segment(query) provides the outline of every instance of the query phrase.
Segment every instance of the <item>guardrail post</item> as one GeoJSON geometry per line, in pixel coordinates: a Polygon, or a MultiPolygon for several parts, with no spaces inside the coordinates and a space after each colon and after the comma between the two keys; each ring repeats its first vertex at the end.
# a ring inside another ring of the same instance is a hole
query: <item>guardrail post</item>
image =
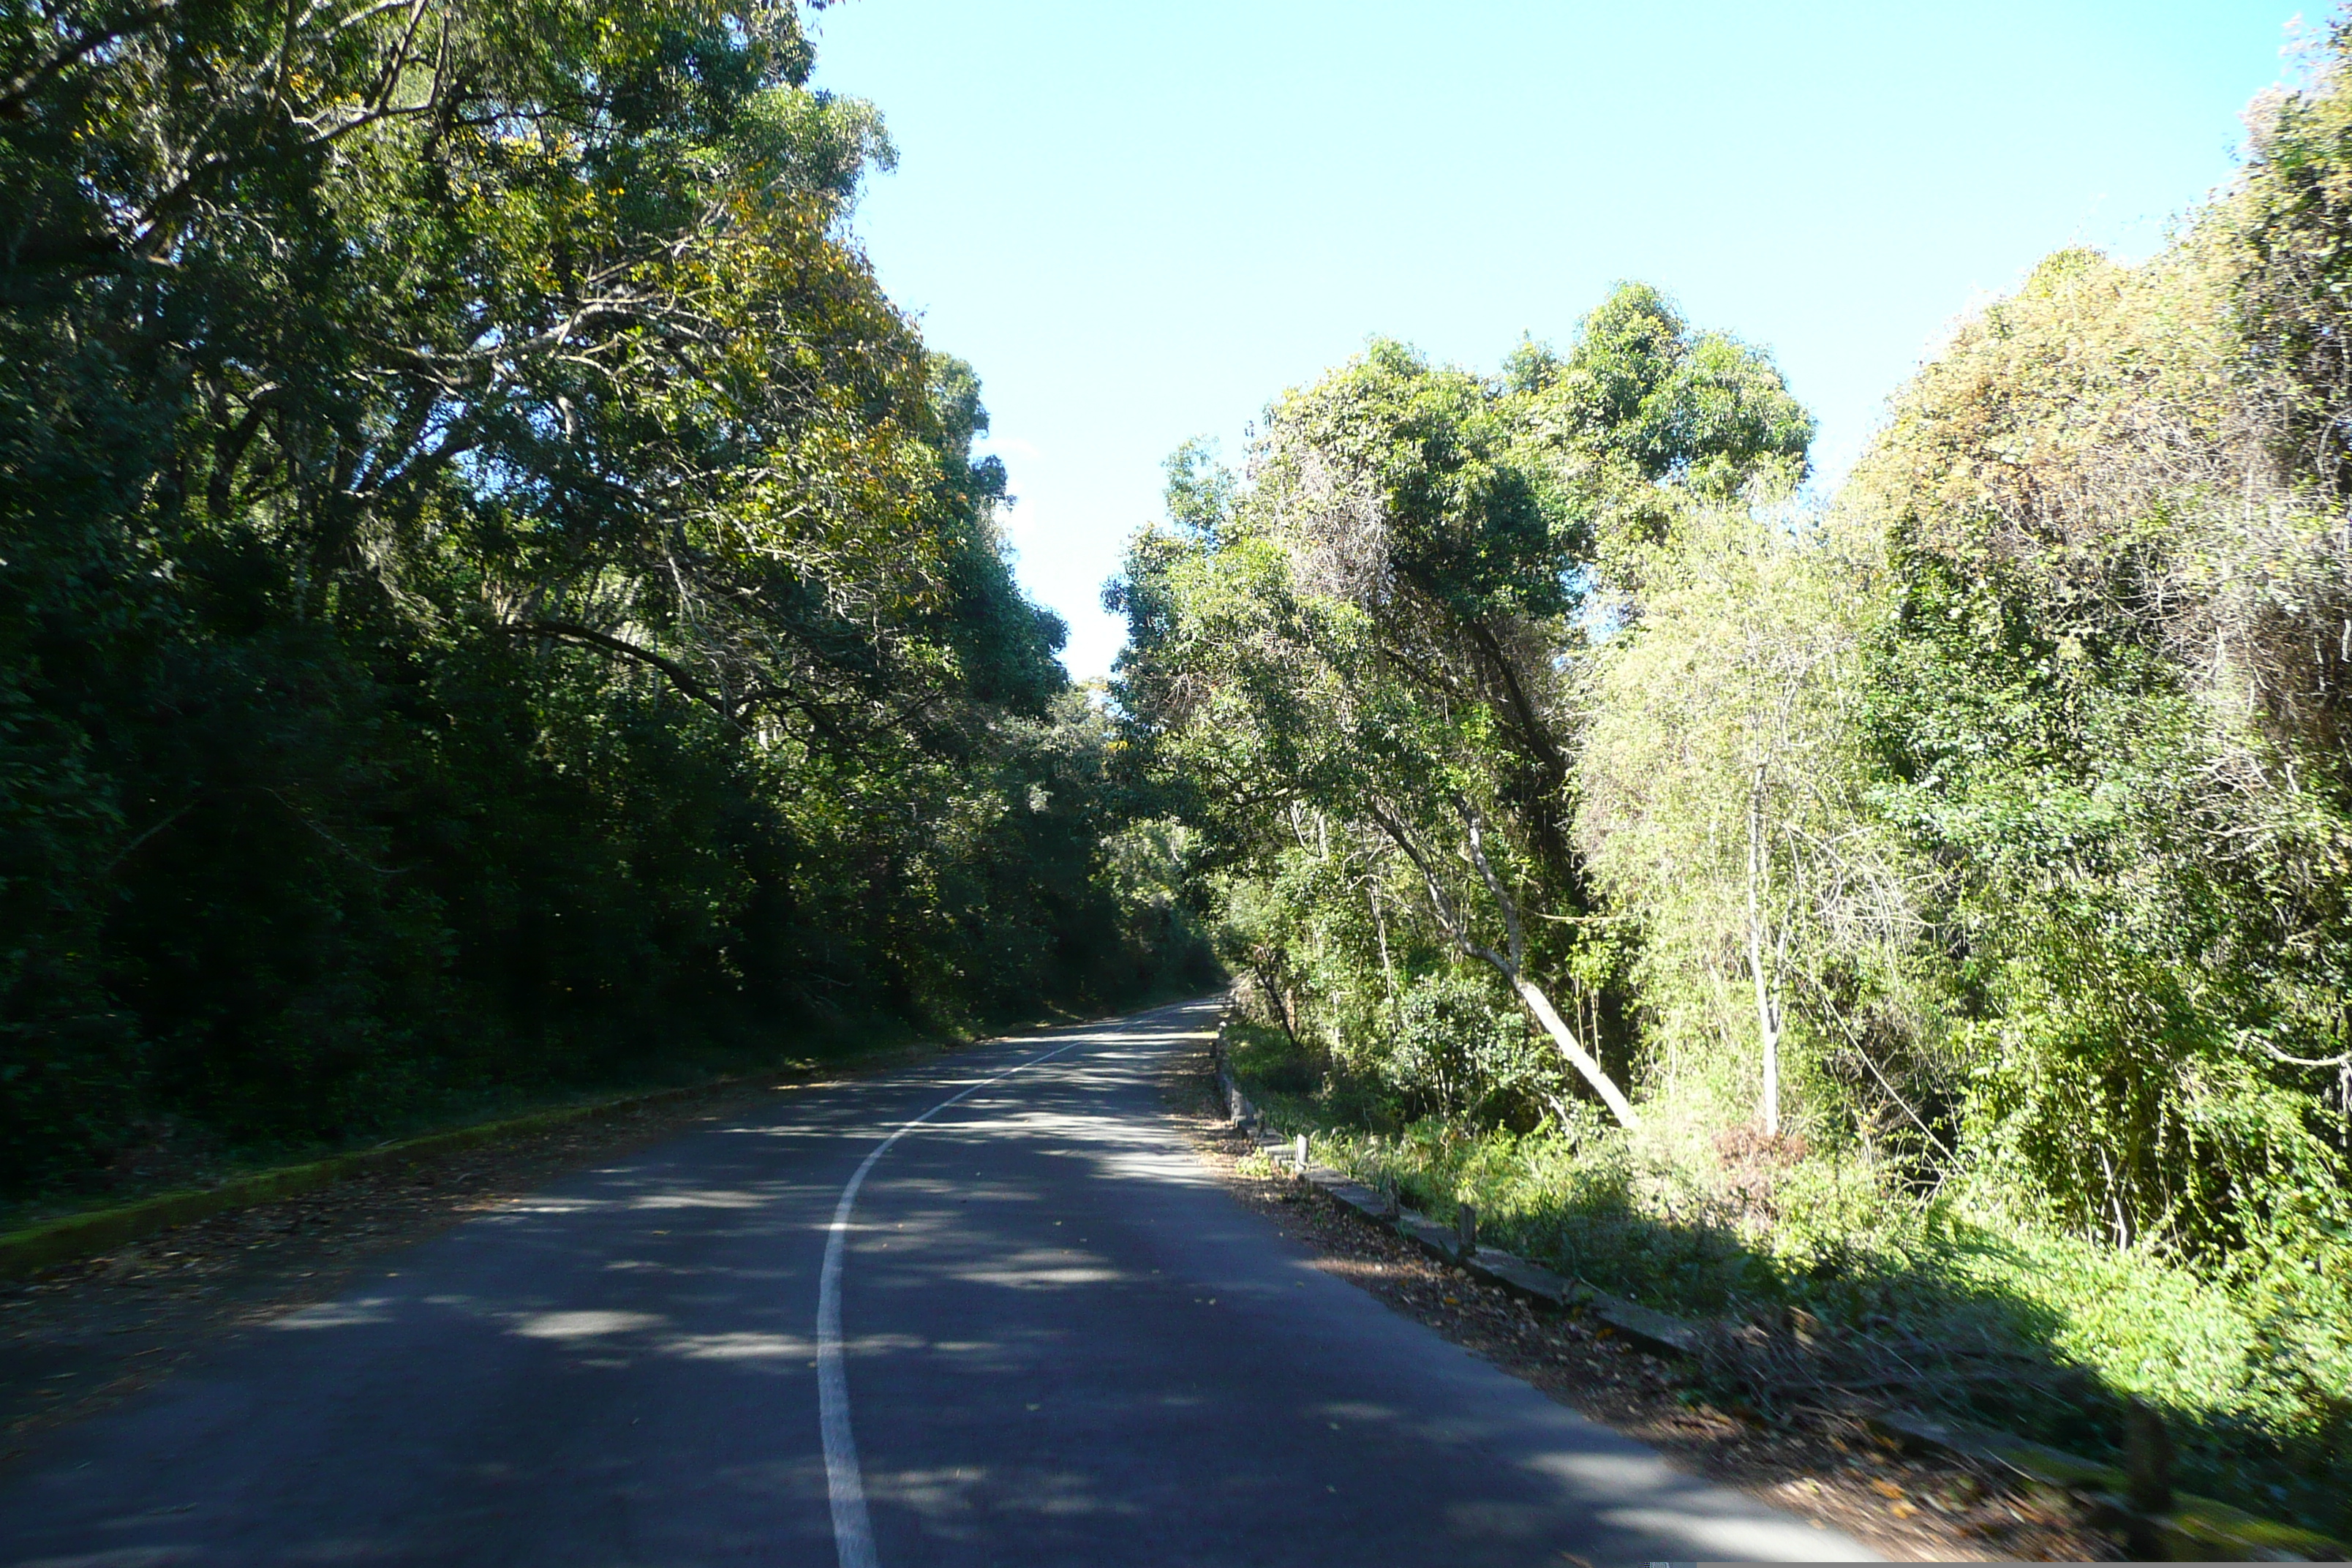
{"type": "Polygon", "coordinates": [[[2173,1506],[2171,1481],[2172,1446],[2161,1415],[2153,1407],[2136,1396],[2129,1399],[2126,1410],[2127,1495],[2134,1508],[2145,1513],[2158,1514],[2170,1511],[2173,1506]]]}
{"type": "Polygon", "coordinates": [[[1308,1139],[1307,1134],[1302,1132],[1296,1136],[1294,1147],[1294,1173],[1297,1178],[1303,1180],[1306,1176],[1308,1161],[1308,1139]]]}
{"type": "Polygon", "coordinates": [[[1456,1237],[1460,1255],[1466,1259],[1476,1252],[1476,1215],[1474,1205],[1465,1201],[1457,1205],[1456,1237]]]}

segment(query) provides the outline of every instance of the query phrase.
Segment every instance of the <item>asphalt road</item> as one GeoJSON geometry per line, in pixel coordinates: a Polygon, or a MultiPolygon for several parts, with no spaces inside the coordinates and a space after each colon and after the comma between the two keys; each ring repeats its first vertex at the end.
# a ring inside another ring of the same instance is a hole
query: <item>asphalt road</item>
{"type": "Polygon", "coordinates": [[[0,1473],[0,1563],[140,1568],[168,1563],[801,1564],[1486,1564],[1867,1557],[1857,1543],[1688,1478],[1329,1276],[1225,1194],[1162,1114],[1156,1077],[1168,1049],[1210,1027],[1213,1008],[1202,1003],[1002,1043],[879,1079],[782,1096],[758,1120],[701,1131],[572,1179],[385,1260],[374,1279],[335,1303],[293,1312],[111,1412],[54,1434],[0,1473]]]}

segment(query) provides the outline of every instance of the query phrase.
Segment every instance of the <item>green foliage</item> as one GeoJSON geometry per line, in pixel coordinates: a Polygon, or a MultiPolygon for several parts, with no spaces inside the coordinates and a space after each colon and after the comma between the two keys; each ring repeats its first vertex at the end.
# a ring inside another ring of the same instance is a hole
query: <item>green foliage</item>
{"type": "Polygon", "coordinates": [[[1597,651],[1578,767],[1578,833],[1597,884],[1635,938],[1631,973],[1642,1002],[1651,1094],[1730,1124],[1755,1117],[1811,1141],[1859,1138],[1882,1153],[1911,1161],[1924,1182],[1949,1164],[1961,1087],[1942,1026],[1946,988],[1918,906],[1934,878],[1877,810],[1881,779],[1869,746],[1867,654],[1891,615],[1892,579],[1879,539],[1842,512],[1706,506],[1687,512],[1674,534],[1634,562],[1624,626],[1597,651]]]}
{"type": "Polygon", "coordinates": [[[2284,330],[2234,306],[2251,289],[2277,288],[2248,258],[2279,173],[2259,147],[2246,183],[2170,252],[2136,272],[2074,252],[2051,258],[2020,293],[1967,329],[1907,393],[1854,489],[1894,545],[1899,605],[1874,658],[1871,721],[1889,774],[1888,812],[1949,875],[1937,910],[1967,1003],[1957,1036],[1972,1065],[1967,1133],[1989,1186],[2022,1212],[2116,1243],[2184,1250],[2219,1268],[2302,1227],[2341,1227],[2347,1206],[2342,1086],[2352,937],[2343,897],[2352,780],[2336,732],[2332,668],[2352,567],[2310,464],[2293,456],[2309,391],[2272,372],[2284,330]]]}
{"type": "Polygon", "coordinates": [[[1381,1087],[1411,1114],[1465,1119],[1480,1125],[1527,1124],[1545,1113],[1565,1114],[1564,1085],[1556,1061],[1527,1020],[1500,997],[1492,984],[1462,970],[1443,970],[1420,975],[1398,998],[1387,1049],[1374,1060],[1381,1087]]]}
{"type": "Polygon", "coordinates": [[[1362,357],[1273,405],[1246,485],[1191,447],[1170,461],[1171,528],[1141,533],[1108,599],[1131,624],[1115,689],[1139,767],[1162,781],[1221,851],[1228,956],[1283,1022],[1403,1104],[1487,1104],[1491,1114],[1527,1121],[1574,1098],[1566,1071],[1630,1116],[1610,1068],[1632,1046],[1614,938],[1598,923],[1570,824],[1577,697],[1595,580],[1607,551],[1641,549],[1675,512],[1725,489],[1783,487],[1801,471],[1811,427],[1765,357],[1719,336],[1694,334],[1655,291],[1629,284],[1601,307],[1566,356],[1528,344],[1496,379],[1433,364],[1403,345],[1376,339],[1362,357]],[[1519,1045],[1521,1007],[1538,1023],[1555,1059],[1538,1071],[1519,1045]],[[1471,1039],[1504,1078],[1480,1087],[1457,1080],[1471,1039]],[[1409,998],[1424,1024],[1409,1047],[1393,1048],[1409,998]]]}
{"type": "Polygon", "coordinates": [[[1433,1115],[1395,1132],[1368,1132],[1345,1104],[1281,1089],[1292,1060],[1277,1032],[1261,1031],[1233,1053],[1235,1068],[1284,1129],[1310,1131],[1318,1158],[1446,1222],[1463,1201],[1476,1205],[1482,1237],[1599,1287],[1696,1319],[1724,1319],[1777,1341],[1786,1358],[1762,1368],[1742,1363],[1738,1338],[1702,1349],[1701,1370],[1733,1381],[1722,1394],[1778,1407],[1819,1397],[1810,1382],[1877,1378],[1872,1392],[2099,1456],[2121,1451],[2125,1394],[2162,1408],[2179,1444],[2181,1484],[2340,1531],[2345,1481],[2343,1377],[2352,1360],[2348,1324],[2282,1309],[2139,1249],[2122,1250],[2031,1226],[1953,1199],[1923,1205],[1906,1195],[1898,1170],[1857,1160],[1811,1160],[1760,1179],[1751,1146],[1670,1125],[1627,1136],[1594,1121],[1524,1135],[1433,1115]],[[1786,1334],[1793,1309],[1813,1324],[1811,1353],[1786,1334]]]}
{"type": "Polygon", "coordinates": [[[1128,995],[1202,969],[1191,907],[1127,899],[1108,872],[1128,809],[1101,716],[1055,664],[1060,625],[1016,591],[993,527],[1003,473],[971,448],[987,424],[971,371],[927,349],[878,289],[845,227],[863,173],[891,155],[872,110],[806,88],[811,55],[792,6],[667,0],[622,14],[560,0],[284,12],[240,3],[113,9],[70,1],[0,12],[0,1184],[77,1180],[155,1140],[306,1143],[383,1127],[454,1096],[641,1072],[659,1060],[886,1016],[936,1027],[1128,995]]]}
{"type": "Polygon", "coordinates": [[[1766,1403],[1835,1387],[1915,1400],[2092,1449],[2116,1444],[2126,1394],[2170,1412],[2197,1485],[2342,1531],[2352,1365],[2352,611],[2346,216],[2352,209],[2352,26],[2303,89],[2261,101],[2243,174],[2143,267],[2068,250],[1970,321],[1893,402],[1889,424],[1834,502],[1792,502],[1811,426],[1761,353],[1691,329],[1651,289],[1621,288],[1566,354],[1524,343],[1490,381],[1384,344],[1273,406],[1246,483],[1180,455],[1169,529],[1139,537],[1119,594],[1135,628],[1118,693],[1131,749],[1201,827],[1231,958],[1259,1029],[1243,1068],[1335,1158],[1445,1215],[1466,1199],[1504,1244],[1656,1304],[1741,1320],[1708,1364],[1766,1403]],[[1612,1129],[1580,1091],[1608,1077],[1641,1098],[1612,1129]],[[1563,1072],[1590,1044],[1607,1072],[1563,1072]]]}
{"type": "Polygon", "coordinates": [[[1509,384],[1537,398],[1535,420],[1549,444],[1601,470],[1621,486],[1629,476],[1648,482],[1674,480],[1695,494],[1717,499],[1731,496],[1763,474],[1786,485],[1801,477],[1815,423],[1786,389],[1768,357],[1720,332],[1694,334],[1670,301],[1648,285],[1622,284],[1586,320],[1577,345],[1564,362],[1532,345],[1524,346],[1505,366],[1509,384]]]}

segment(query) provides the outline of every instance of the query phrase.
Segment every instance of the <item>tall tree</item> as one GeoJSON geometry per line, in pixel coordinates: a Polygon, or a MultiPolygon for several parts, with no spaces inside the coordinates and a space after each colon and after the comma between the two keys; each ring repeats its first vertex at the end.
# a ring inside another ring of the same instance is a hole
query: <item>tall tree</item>
{"type": "Polygon", "coordinates": [[[1595,312],[1567,357],[1526,346],[1494,381],[1440,367],[1391,342],[1270,408],[1245,489],[1181,461],[1171,499],[1180,531],[1139,538],[1113,601],[1129,608],[1134,630],[1118,692],[1144,742],[1198,784],[1206,810],[1234,819],[1257,815],[1256,842],[1269,842],[1265,810],[1304,804],[1384,842],[1411,869],[1446,945],[1492,969],[1586,1084],[1622,1121],[1634,1120],[1631,1099],[1551,994],[1575,945],[1573,918],[1591,912],[1584,868],[1570,830],[1576,720],[1571,693],[1586,645],[1585,600],[1611,563],[1670,524],[1680,500],[1794,478],[1812,427],[1762,356],[1723,337],[1693,333],[1654,291],[1629,284],[1595,312]]]}
{"type": "Polygon", "coordinates": [[[1659,1048],[1673,1058],[1696,1053],[1702,1079],[1717,1040],[1753,1032],[1752,1071],[1743,1075],[1765,1134],[1781,1133],[1784,1048],[1793,1013],[1853,1058],[1928,1139],[1937,1138],[1856,1033],[1902,985],[1919,927],[1904,847],[1870,805],[1874,773],[1864,721],[1866,655],[1890,614],[1890,574],[1873,534],[1837,514],[1810,517],[1717,503],[1694,508],[1641,564],[1640,616],[1598,650],[1590,728],[1579,757],[1579,837],[1612,908],[1640,921],[1644,946],[1636,970],[1659,1048]]]}

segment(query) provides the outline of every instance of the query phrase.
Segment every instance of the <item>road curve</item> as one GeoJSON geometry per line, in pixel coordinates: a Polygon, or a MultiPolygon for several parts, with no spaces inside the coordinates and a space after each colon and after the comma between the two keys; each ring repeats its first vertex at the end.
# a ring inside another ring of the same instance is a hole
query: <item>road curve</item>
{"type": "Polygon", "coordinates": [[[1867,1558],[1859,1544],[1683,1475],[1333,1278],[1226,1195],[1161,1113],[1156,1076],[1167,1050],[1211,1026],[1213,1006],[1195,1004],[998,1043],[886,1078],[780,1097],[754,1119],[715,1126],[572,1178],[390,1258],[342,1300],[288,1314],[109,1414],[44,1437],[0,1473],[0,1563],[118,1568],[181,1563],[783,1564],[1474,1564],[1867,1558]],[[836,1321],[821,1334],[820,1284],[831,1274],[836,1321]]]}

